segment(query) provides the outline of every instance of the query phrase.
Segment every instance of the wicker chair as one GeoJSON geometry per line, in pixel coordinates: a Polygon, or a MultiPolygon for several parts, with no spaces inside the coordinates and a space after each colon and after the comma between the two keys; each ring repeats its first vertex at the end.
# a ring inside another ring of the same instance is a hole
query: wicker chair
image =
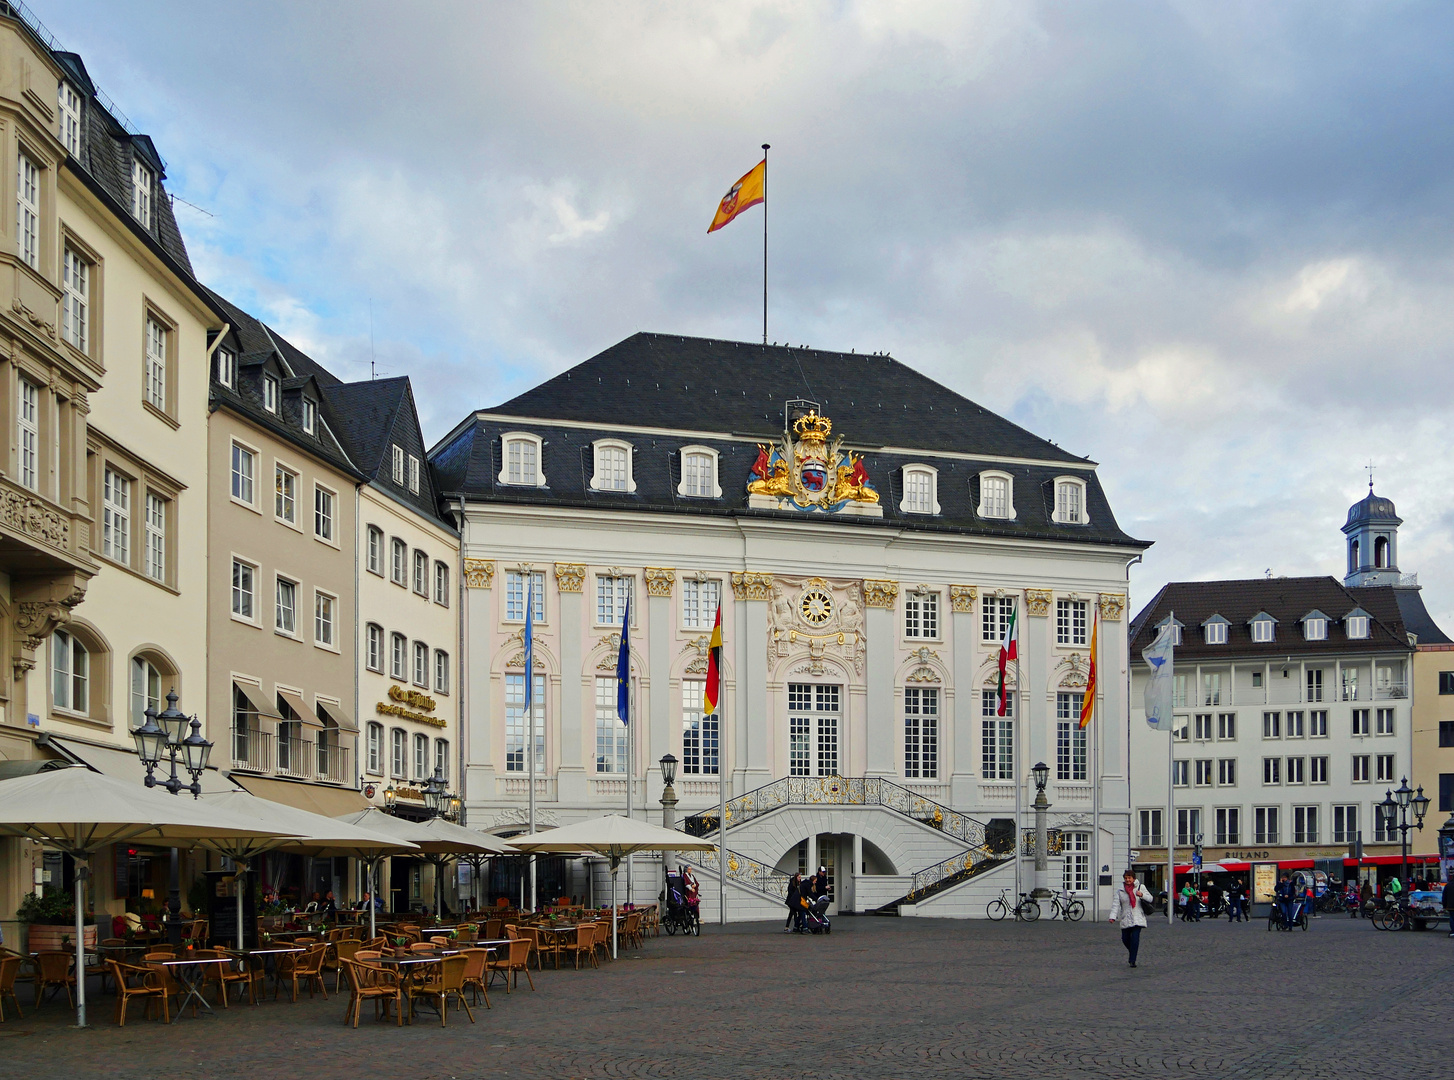
{"type": "Polygon", "coordinates": [[[74,960],[74,953],[56,950],[37,952],[35,959],[37,968],[35,993],[35,1002],[37,1006],[44,1000],[44,995],[47,988],[64,988],[70,1005],[74,1008],[74,996],[72,991],[76,984],[76,977],[71,971],[71,966],[74,960]]]}
{"type": "Polygon", "coordinates": [[[518,986],[518,974],[522,971],[526,974],[530,989],[535,990],[528,966],[530,943],[528,939],[517,937],[511,939],[502,956],[498,959],[488,962],[487,968],[490,974],[489,982],[491,983],[496,972],[503,973],[507,993],[511,992],[511,979],[513,974],[515,986],[518,986]]]}
{"type": "Polygon", "coordinates": [[[438,975],[426,980],[411,983],[407,990],[410,1001],[410,1015],[412,1024],[416,1001],[421,998],[434,1001],[439,1012],[442,1027],[446,1026],[450,997],[456,999],[465,1010],[472,1024],[475,1022],[472,1011],[464,996],[464,979],[469,960],[461,954],[444,958],[440,963],[438,975]]]}
{"type": "Polygon", "coordinates": [[[344,960],[352,960],[363,947],[363,942],[353,939],[341,939],[333,943],[330,957],[325,959],[324,970],[335,972],[335,992],[340,992],[344,976],[342,965],[344,960]]]}
{"type": "Polygon", "coordinates": [[[316,988],[327,1001],[327,994],[322,975],[322,966],[326,951],[326,945],[314,945],[301,955],[292,955],[290,964],[280,961],[275,988],[275,1001],[285,979],[291,986],[291,1000],[297,1002],[300,981],[306,985],[311,999],[316,988]]]}
{"type": "Polygon", "coordinates": [[[146,1015],[148,1019],[152,1016],[153,1003],[159,1001],[163,1019],[170,1024],[167,992],[154,970],[125,964],[109,959],[106,963],[116,986],[117,1005],[116,1014],[118,1026],[125,1026],[130,999],[140,997],[146,1000],[146,1015]]]}
{"type": "Polygon", "coordinates": [[[598,926],[593,923],[582,923],[577,926],[574,941],[563,942],[562,949],[574,957],[576,970],[579,970],[581,957],[584,953],[593,967],[600,967],[595,955],[595,949],[598,932],[598,926]]]}
{"type": "Polygon", "coordinates": [[[480,996],[483,996],[487,1008],[492,1008],[488,996],[485,978],[489,960],[489,950],[477,948],[464,949],[462,954],[468,962],[465,968],[464,979],[464,988],[471,990],[474,1001],[478,1003],[480,996]]]}
{"type": "Polygon", "coordinates": [[[367,967],[355,960],[340,958],[340,966],[349,983],[351,998],[345,1014],[344,1023],[352,1021],[352,1025],[357,1028],[363,1001],[370,1000],[375,1001],[376,1013],[378,1004],[393,1001],[395,1008],[396,1026],[402,1026],[403,1008],[402,986],[397,973],[372,966],[367,967]]]}
{"type": "Polygon", "coordinates": [[[23,1012],[20,1008],[19,1003],[14,991],[14,986],[22,965],[22,958],[16,955],[0,956],[0,1022],[4,1021],[4,1000],[8,997],[14,1004],[17,1016],[23,1019],[23,1012]]]}

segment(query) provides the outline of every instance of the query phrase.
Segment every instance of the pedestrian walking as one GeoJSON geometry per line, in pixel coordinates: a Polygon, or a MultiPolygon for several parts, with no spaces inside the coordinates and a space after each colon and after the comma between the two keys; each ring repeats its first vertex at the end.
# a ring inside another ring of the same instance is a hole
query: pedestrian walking
{"type": "Polygon", "coordinates": [[[784,929],[784,933],[791,932],[798,914],[803,885],[801,872],[794,874],[788,884],[786,900],[786,905],[788,909],[788,915],[784,929]]]}
{"type": "Polygon", "coordinates": [[[1369,880],[1365,879],[1362,884],[1360,891],[1360,897],[1359,914],[1361,918],[1366,911],[1374,895],[1374,890],[1369,880]]]}
{"type": "Polygon", "coordinates": [[[1228,889],[1228,922],[1246,921],[1244,908],[1245,902],[1245,887],[1239,878],[1233,878],[1228,889]]]}
{"type": "Polygon", "coordinates": [[[1136,969],[1141,931],[1148,925],[1140,901],[1150,902],[1152,897],[1143,884],[1136,881],[1134,873],[1128,869],[1123,875],[1123,887],[1113,894],[1108,922],[1119,923],[1123,944],[1128,954],[1128,965],[1136,969]]]}

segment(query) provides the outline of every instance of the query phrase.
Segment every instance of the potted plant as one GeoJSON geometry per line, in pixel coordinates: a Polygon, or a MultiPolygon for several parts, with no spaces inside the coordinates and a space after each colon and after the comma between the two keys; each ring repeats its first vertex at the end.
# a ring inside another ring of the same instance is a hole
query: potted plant
{"type": "MultiPolygon", "coordinates": [[[[65,941],[73,941],[75,921],[75,906],[72,898],[60,893],[42,896],[32,892],[26,895],[16,914],[17,921],[27,925],[27,949],[32,952],[63,950],[65,941]]],[[[83,916],[83,943],[86,948],[94,949],[97,943],[97,929],[92,912],[83,916]]]]}

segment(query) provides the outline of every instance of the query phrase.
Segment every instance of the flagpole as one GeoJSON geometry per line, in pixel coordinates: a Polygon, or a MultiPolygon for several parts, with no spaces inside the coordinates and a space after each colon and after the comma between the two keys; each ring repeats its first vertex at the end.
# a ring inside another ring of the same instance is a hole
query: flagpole
{"type": "MultiPolygon", "coordinates": [[[[1175,834],[1174,775],[1175,713],[1174,707],[1174,684],[1168,743],[1168,770],[1167,774],[1168,792],[1167,849],[1168,856],[1167,915],[1169,927],[1174,926],[1175,892],[1174,868],[1175,864],[1175,834]]],[[[1174,611],[1168,613],[1168,630],[1174,642],[1175,630],[1174,611]]]]}
{"type": "MultiPolygon", "coordinates": [[[[725,650],[720,648],[717,660],[717,700],[715,708],[718,728],[718,778],[719,793],[718,836],[719,924],[724,927],[726,923],[725,900],[725,878],[727,870],[725,842],[727,790],[730,774],[728,750],[731,742],[727,737],[727,728],[721,657],[725,650]]],[[[720,588],[716,624],[720,627],[721,615],[720,588]]]]}
{"type": "Polygon", "coordinates": [[[1021,688],[1020,653],[1018,646],[1020,628],[1017,603],[1013,614],[1015,639],[1015,696],[1009,699],[1013,706],[1010,710],[1015,737],[1013,743],[1013,759],[1015,787],[1015,833],[1014,842],[1016,881],[1016,911],[1019,904],[1022,891],[1022,795],[1021,791],[1023,764],[1022,750],[1023,718],[1019,711],[1025,703],[1019,692],[1021,688]]]}
{"type": "MultiPolygon", "coordinates": [[[[536,724],[533,689],[533,570],[525,574],[527,586],[525,647],[525,708],[529,721],[529,732],[527,740],[528,812],[528,833],[533,836],[536,831],[536,724]]],[[[529,859],[530,898],[530,911],[537,911],[537,856],[531,852],[529,859]]]]}
{"type": "Polygon", "coordinates": [[[768,342],[768,229],[767,212],[768,208],[767,197],[767,161],[770,144],[762,144],[762,149],[764,153],[763,162],[763,204],[764,214],[763,218],[764,226],[763,246],[764,254],[763,291],[763,343],[765,347],[768,342]]]}
{"type": "MultiPolygon", "coordinates": [[[[623,652],[625,659],[626,691],[625,714],[622,718],[627,728],[627,773],[626,784],[628,821],[634,817],[635,737],[634,731],[636,724],[631,722],[632,688],[630,682],[629,640],[630,598],[628,594],[622,628],[623,652]]],[[[634,903],[634,855],[628,854],[626,859],[628,888],[626,902],[634,903]]]]}
{"type": "Polygon", "coordinates": [[[1095,725],[1095,732],[1087,738],[1093,802],[1092,864],[1093,876],[1091,884],[1093,900],[1092,907],[1092,922],[1099,922],[1100,839],[1100,813],[1102,777],[1100,773],[1099,730],[1102,725],[1097,722],[1098,714],[1096,698],[1099,694],[1098,631],[1098,611],[1092,633],[1091,668],[1096,674],[1096,685],[1091,687],[1092,705],[1090,723],[1095,725]]]}

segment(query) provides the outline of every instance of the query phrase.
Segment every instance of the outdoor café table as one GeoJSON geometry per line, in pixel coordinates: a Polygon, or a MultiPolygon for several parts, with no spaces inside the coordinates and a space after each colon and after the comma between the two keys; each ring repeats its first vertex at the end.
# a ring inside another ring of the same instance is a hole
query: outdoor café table
{"type": "Polygon", "coordinates": [[[208,965],[226,965],[235,964],[237,960],[230,958],[179,958],[165,961],[150,961],[152,965],[173,969],[182,985],[187,989],[187,993],[178,1004],[177,1015],[181,1016],[188,1002],[193,1002],[194,1018],[197,1014],[196,1007],[199,1003],[208,1013],[215,1013],[202,994],[204,967],[208,965]]]}
{"type": "Polygon", "coordinates": [[[553,940],[550,946],[554,965],[558,968],[560,952],[561,947],[565,942],[566,935],[575,933],[580,924],[572,924],[570,925],[539,925],[534,927],[538,932],[550,934],[553,940]]]}
{"type": "MultiPolygon", "coordinates": [[[[304,947],[281,944],[270,946],[266,946],[245,951],[246,956],[264,956],[265,971],[267,965],[270,961],[266,958],[289,954],[296,954],[306,952],[304,947]]],[[[271,962],[276,971],[276,959],[271,962]]]]}
{"type": "Polygon", "coordinates": [[[445,957],[459,954],[459,949],[442,949],[436,952],[428,954],[411,954],[404,956],[380,957],[370,961],[383,967],[394,969],[401,980],[410,980],[417,976],[418,970],[424,965],[439,964],[445,957]]]}

